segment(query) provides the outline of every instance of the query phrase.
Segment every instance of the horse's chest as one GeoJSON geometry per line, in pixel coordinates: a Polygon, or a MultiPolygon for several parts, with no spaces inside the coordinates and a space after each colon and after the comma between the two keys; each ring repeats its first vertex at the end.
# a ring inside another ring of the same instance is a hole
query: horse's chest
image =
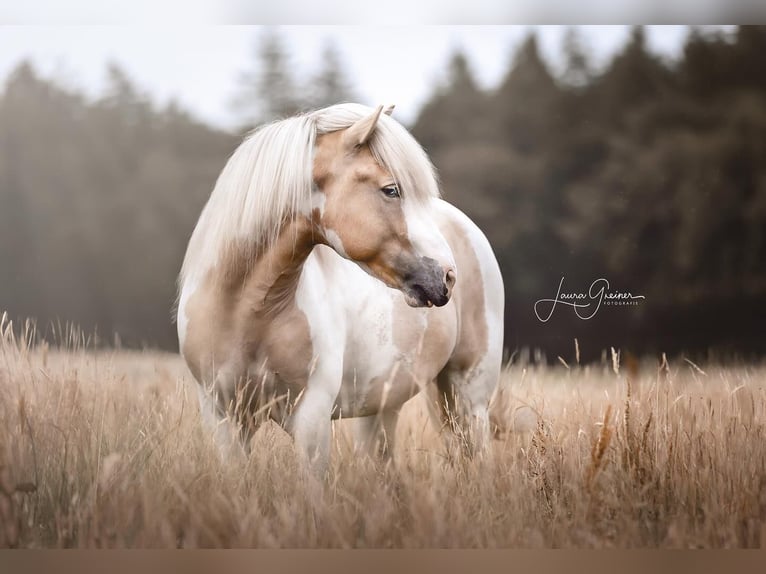
{"type": "Polygon", "coordinates": [[[250,367],[249,371],[250,377],[259,376],[265,380],[270,380],[278,386],[299,392],[305,385],[310,372],[314,354],[309,324],[304,314],[296,310],[291,310],[281,317],[279,321],[267,323],[255,321],[250,326],[246,344],[248,351],[250,367]]]}
{"type": "Polygon", "coordinates": [[[343,416],[363,416],[376,413],[388,407],[394,408],[402,404],[433,380],[446,363],[454,346],[455,336],[454,313],[451,308],[435,309],[412,309],[406,306],[393,303],[388,309],[372,306],[359,315],[357,321],[349,328],[344,356],[343,380],[337,403],[343,416]]]}

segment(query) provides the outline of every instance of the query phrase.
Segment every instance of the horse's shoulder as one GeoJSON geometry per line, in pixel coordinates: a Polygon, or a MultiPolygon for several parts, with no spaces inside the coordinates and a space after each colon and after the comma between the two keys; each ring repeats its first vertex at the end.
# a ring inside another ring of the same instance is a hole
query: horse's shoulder
{"type": "Polygon", "coordinates": [[[472,243],[480,243],[487,240],[484,234],[475,222],[474,222],[461,210],[456,206],[442,199],[434,199],[434,211],[436,220],[441,229],[442,233],[446,233],[448,239],[464,238],[468,240],[472,243]]]}
{"type": "Polygon", "coordinates": [[[503,292],[502,278],[495,254],[486,236],[476,223],[471,220],[465,213],[451,203],[438,198],[435,202],[435,211],[437,215],[437,221],[442,232],[452,248],[459,251],[462,244],[464,252],[468,249],[478,261],[489,287],[493,290],[503,292]]]}
{"type": "Polygon", "coordinates": [[[458,364],[470,365],[484,357],[497,335],[496,323],[502,322],[503,304],[503,288],[502,279],[496,259],[488,240],[482,231],[468,216],[455,206],[443,200],[435,200],[434,211],[436,220],[453,252],[457,268],[457,282],[452,296],[458,309],[459,325],[458,343],[452,360],[458,364]]]}

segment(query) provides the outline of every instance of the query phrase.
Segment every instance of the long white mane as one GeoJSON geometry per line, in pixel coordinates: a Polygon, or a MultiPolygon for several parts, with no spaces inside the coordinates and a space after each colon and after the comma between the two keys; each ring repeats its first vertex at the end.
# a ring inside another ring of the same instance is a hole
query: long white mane
{"type": "MultiPolygon", "coordinates": [[[[351,103],[336,105],[305,114],[277,121],[258,128],[241,143],[225,165],[203,210],[190,240],[179,279],[181,285],[189,276],[205,273],[219,262],[228,260],[222,255],[233,249],[242,250],[252,256],[274,243],[284,224],[292,216],[310,205],[313,180],[313,159],[316,136],[348,128],[357,121],[373,113],[373,108],[351,103]]],[[[424,150],[402,125],[387,115],[381,114],[377,127],[369,143],[372,154],[381,165],[391,173],[401,188],[403,200],[424,203],[440,195],[433,167],[424,150]]]]}

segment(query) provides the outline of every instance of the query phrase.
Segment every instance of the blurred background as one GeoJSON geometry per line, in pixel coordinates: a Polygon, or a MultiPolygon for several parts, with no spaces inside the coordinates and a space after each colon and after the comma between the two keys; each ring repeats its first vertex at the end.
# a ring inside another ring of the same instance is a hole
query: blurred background
{"type": "Polygon", "coordinates": [[[610,345],[639,353],[760,356],[766,351],[766,27],[492,27],[218,27],[173,29],[105,28],[5,28],[0,31],[0,306],[12,319],[35,317],[41,330],[70,321],[98,334],[104,344],[177,349],[171,314],[176,278],[190,233],[225,161],[249,129],[261,122],[341,101],[398,104],[395,114],[425,147],[439,171],[444,197],[465,211],[487,233],[500,262],[506,285],[506,346],[508,350],[537,349],[547,357],[572,356],[576,337],[584,360],[596,358],[610,345]],[[595,278],[606,277],[613,289],[646,296],[639,306],[605,308],[587,322],[562,307],[544,324],[533,313],[535,300],[554,297],[562,276],[570,291],[586,291],[595,278]]]}

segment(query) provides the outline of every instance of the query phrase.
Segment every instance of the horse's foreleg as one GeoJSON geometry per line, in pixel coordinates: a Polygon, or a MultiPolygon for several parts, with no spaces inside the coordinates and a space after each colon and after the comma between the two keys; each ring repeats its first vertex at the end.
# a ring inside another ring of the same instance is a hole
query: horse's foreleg
{"type": "Polygon", "coordinates": [[[241,429],[231,414],[227,413],[221,396],[205,389],[201,385],[197,385],[197,390],[201,416],[204,424],[212,434],[223,463],[246,456],[246,450],[241,439],[241,429]]]}
{"type": "Polygon", "coordinates": [[[319,385],[313,385],[310,381],[287,426],[287,430],[292,435],[299,458],[317,476],[324,476],[328,470],[331,442],[331,419],[332,411],[335,401],[335,396],[319,385]]]}
{"type": "Polygon", "coordinates": [[[358,436],[355,444],[362,447],[371,457],[379,457],[387,461],[392,458],[395,441],[396,426],[399,418],[399,409],[390,409],[371,416],[354,419],[354,425],[358,436]]]}
{"type": "Polygon", "coordinates": [[[462,451],[469,456],[484,454],[488,450],[490,443],[489,404],[497,381],[497,377],[478,368],[464,370],[451,368],[448,366],[438,375],[436,383],[436,403],[442,425],[450,429],[454,438],[458,441],[462,451]]]}

